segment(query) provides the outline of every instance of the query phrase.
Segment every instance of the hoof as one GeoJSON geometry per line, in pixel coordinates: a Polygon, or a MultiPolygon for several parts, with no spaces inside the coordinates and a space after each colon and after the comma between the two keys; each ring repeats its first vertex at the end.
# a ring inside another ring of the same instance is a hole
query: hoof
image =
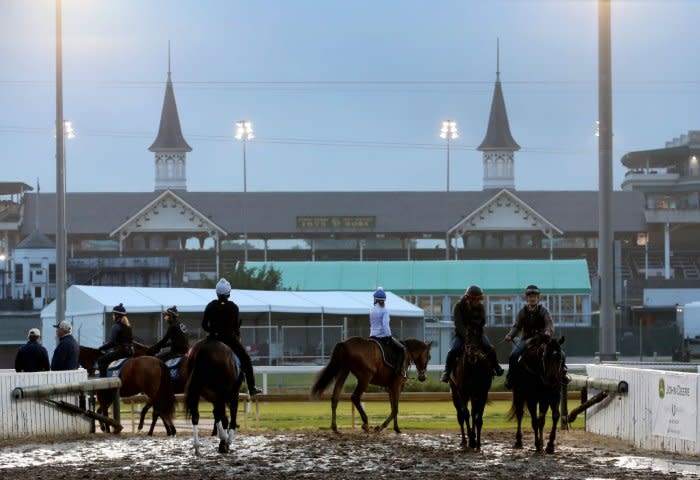
{"type": "Polygon", "coordinates": [[[394,430],[396,434],[400,434],[402,433],[400,429],[399,428],[395,428],[394,430]]]}
{"type": "Polygon", "coordinates": [[[552,445],[548,445],[546,448],[545,453],[549,454],[553,454],[554,452],[554,446],[552,445]]]}
{"type": "Polygon", "coordinates": [[[369,426],[367,425],[369,424],[364,424],[363,423],[362,428],[365,432],[369,432],[370,430],[369,426]]]}
{"type": "Polygon", "coordinates": [[[229,447],[227,443],[223,440],[221,440],[219,444],[219,450],[218,448],[219,453],[228,453],[229,451],[229,447]]]}
{"type": "Polygon", "coordinates": [[[520,442],[516,442],[513,446],[512,448],[515,449],[522,449],[523,447],[522,443],[520,442]]]}

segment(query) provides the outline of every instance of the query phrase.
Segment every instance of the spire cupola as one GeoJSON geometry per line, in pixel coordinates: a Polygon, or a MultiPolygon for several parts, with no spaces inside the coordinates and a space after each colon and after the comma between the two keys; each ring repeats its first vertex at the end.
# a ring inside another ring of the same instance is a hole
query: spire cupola
{"type": "Polygon", "coordinates": [[[170,47],[168,53],[168,73],[158,135],[148,150],[155,153],[155,190],[186,190],[186,153],[192,150],[183,137],[172,83],[170,63],[170,47]]]}
{"type": "Polygon", "coordinates": [[[477,149],[483,153],[484,189],[501,188],[514,189],[514,152],[521,148],[513,138],[510,129],[500,78],[500,49],[499,42],[497,42],[497,58],[496,79],[492,101],[487,132],[484,139],[477,149]]]}

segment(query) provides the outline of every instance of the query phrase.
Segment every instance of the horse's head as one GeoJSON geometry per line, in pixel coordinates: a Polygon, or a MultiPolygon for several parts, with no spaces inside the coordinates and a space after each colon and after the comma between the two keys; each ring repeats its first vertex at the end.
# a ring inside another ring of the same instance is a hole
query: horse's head
{"type": "Polygon", "coordinates": [[[476,365],[480,360],[485,359],[485,355],[480,345],[470,342],[466,342],[464,346],[464,352],[463,352],[465,364],[470,365],[476,365]]]}
{"type": "Polygon", "coordinates": [[[565,336],[560,338],[549,338],[540,345],[540,356],[542,364],[542,382],[548,385],[556,385],[561,383],[563,363],[563,352],[561,346],[565,340],[565,336]]]}
{"type": "Polygon", "coordinates": [[[415,339],[406,339],[404,342],[410,361],[413,362],[416,367],[418,374],[418,381],[425,381],[427,369],[431,357],[430,354],[430,350],[432,346],[432,342],[425,343],[425,342],[415,339]]]}

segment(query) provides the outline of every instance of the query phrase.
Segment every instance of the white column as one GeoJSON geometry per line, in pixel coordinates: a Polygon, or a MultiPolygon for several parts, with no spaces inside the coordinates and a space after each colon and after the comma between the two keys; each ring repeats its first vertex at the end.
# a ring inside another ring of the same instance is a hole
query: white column
{"type": "Polygon", "coordinates": [[[669,223],[665,223],[664,226],[664,279],[670,279],[670,228],[669,223]]]}

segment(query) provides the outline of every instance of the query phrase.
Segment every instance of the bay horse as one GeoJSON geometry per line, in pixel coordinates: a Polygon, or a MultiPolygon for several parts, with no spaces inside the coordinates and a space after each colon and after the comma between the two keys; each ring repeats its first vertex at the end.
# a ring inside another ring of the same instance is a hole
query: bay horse
{"type": "MultiPolygon", "coordinates": [[[[397,421],[399,399],[401,390],[406,379],[396,373],[394,368],[387,365],[384,361],[379,347],[375,341],[359,337],[351,337],[335,345],[329,362],[321,371],[311,389],[311,398],[318,398],[334,379],[335,384],[331,400],[332,413],[331,428],[337,434],[336,411],[342,388],[350,372],[357,378],[357,385],[351,397],[351,401],[361,416],[363,430],[369,431],[368,418],[361,404],[361,396],[371,384],[386,388],[389,394],[391,413],[381,425],[375,427],[375,431],[382,431],[393,419],[393,428],[396,433],[400,433],[397,421]]],[[[405,371],[411,362],[416,366],[419,381],[424,381],[430,357],[431,344],[415,339],[407,339],[401,342],[406,346],[405,371]]]]}
{"type": "Polygon", "coordinates": [[[214,414],[214,422],[220,439],[219,446],[219,453],[228,453],[235,433],[240,387],[243,379],[231,349],[225,344],[217,340],[206,338],[197,343],[191,350],[188,361],[188,377],[185,389],[185,407],[187,412],[191,417],[195,454],[200,456],[199,428],[198,430],[200,396],[213,404],[214,414]],[[229,407],[231,419],[226,416],[226,406],[229,407]]]}
{"type": "MultiPolygon", "coordinates": [[[[189,354],[182,357],[182,359],[177,367],[178,373],[177,379],[171,380],[174,394],[181,394],[185,392],[185,387],[187,379],[187,366],[189,354]]],[[[149,398],[140,412],[140,416],[138,430],[142,430],[145,422],[145,417],[148,411],[153,405],[149,398]]],[[[152,435],[159,416],[160,416],[158,410],[153,410],[152,419],[148,434],[150,436],[152,435]]],[[[169,374],[170,372],[170,368],[168,368],[169,374]]]]}
{"type": "MultiPolygon", "coordinates": [[[[153,406],[155,419],[159,415],[162,419],[168,436],[177,434],[173,419],[175,411],[175,398],[169,371],[165,364],[158,358],[149,356],[136,356],[128,359],[122,366],[119,373],[121,384],[119,391],[120,397],[128,397],[142,393],[146,395],[148,404],[153,406]]],[[[106,416],[110,406],[114,403],[115,389],[104,391],[97,391],[97,397],[99,404],[98,412],[106,416]]],[[[109,426],[100,426],[109,433],[109,426]]],[[[149,432],[150,436],[153,432],[154,422],[149,432]]],[[[139,430],[143,427],[143,421],[139,426],[139,430]]]]}
{"type": "Polygon", "coordinates": [[[553,422],[545,452],[554,454],[554,444],[556,436],[557,425],[560,417],[560,402],[562,386],[564,358],[561,346],[565,340],[563,336],[559,339],[546,336],[533,337],[531,345],[523,353],[517,373],[514,379],[512,407],[510,413],[510,418],[516,417],[517,421],[516,441],[513,448],[523,448],[521,426],[524,408],[526,404],[530,416],[535,438],[535,448],[537,452],[542,452],[544,426],[548,409],[551,409],[553,422]]]}
{"type": "Polygon", "coordinates": [[[479,452],[481,445],[481,434],[483,423],[483,415],[488,399],[488,395],[492,382],[493,374],[491,364],[481,346],[481,338],[473,340],[469,339],[464,345],[462,353],[459,358],[455,369],[449,381],[453,403],[457,413],[457,419],[461,430],[462,446],[467,446],[467,440],[464,426],[466,422],[468,439],[468,447],[479,452]],[[469,407],[471,403],[471,422],[469,407]]]}

